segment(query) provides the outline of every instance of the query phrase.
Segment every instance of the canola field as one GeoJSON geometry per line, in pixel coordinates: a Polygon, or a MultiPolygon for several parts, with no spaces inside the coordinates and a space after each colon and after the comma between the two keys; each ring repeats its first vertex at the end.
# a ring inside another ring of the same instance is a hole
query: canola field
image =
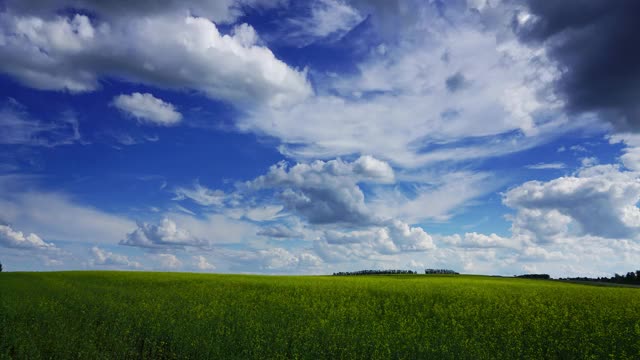
{"type": "Polygon", "coordinates": [[[59,272],[55,273],[0,273],[0,359],[640,359],[640,289],[581,285],[541,280],[464,276],[407,275],[393,276],[269,276],[126,272],[59,272]]]}

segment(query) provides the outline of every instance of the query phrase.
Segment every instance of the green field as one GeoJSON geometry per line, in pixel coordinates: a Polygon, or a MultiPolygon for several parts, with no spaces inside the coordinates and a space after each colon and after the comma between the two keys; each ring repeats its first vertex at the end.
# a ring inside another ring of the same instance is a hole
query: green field
{"type": "Polygon", "coordinates": [[[423,275],[348,277],[288,277],[125,272],[61,272],[57,273],[0,273],[0,359],[11,359],[379,359],[640,359],[640,289],[601,287],[537,280],[497,278],[474,276],[430,276],[423,275]]]}

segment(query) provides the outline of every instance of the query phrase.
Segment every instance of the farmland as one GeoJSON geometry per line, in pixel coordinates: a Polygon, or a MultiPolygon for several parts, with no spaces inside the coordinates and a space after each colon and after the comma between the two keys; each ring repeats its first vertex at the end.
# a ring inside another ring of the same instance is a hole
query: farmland
{"type": "Polygon", "coordinates": [[[124,272],[60,272],[56,273],[0,273],[0,359],[297,359],[412,359],[419,358],[452,359],[562,358],[599,359],[603,358],[640,359],[640,289],[601,287],[537,280],[467,276],[406,275],[365,277],[212,275],[205,274],[124,272]]]}

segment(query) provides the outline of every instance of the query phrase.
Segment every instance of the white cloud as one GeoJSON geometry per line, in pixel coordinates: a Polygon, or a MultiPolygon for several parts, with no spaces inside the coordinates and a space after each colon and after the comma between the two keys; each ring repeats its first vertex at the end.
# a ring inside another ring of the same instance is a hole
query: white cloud
{"type": "Polygon", "coordinates": [[[300,46],[305,46],[319,39],[329,38],[330,39],[339,39],[365,19],[358,11],[347,3],[341,0],[321,0],[310,3],[310,16],[298,17],[287,19],[284,31],[286,32],[285,39],[300,46]]]}
{"type": "Polygon", "coordinates": [[[432,237],[419,227],[412,227],[399,220],[388,221],[385,226],[375,226],[363,230],[345,231],[339,231],[333,230],[325,231],[321,239],[315,241],[314,246],[317,253],[327,261],[345,261],[351,258],[371,258],[381,254],[394,254],[403,252],[426,251],[436,249],[432,237]]]}
{"type": "Polygon", "coordinates": [[[552,163],[539,163],[526,166],[526,168],[531,169],[537,170],[556,169],[563,169],[567,166],[563,163],[558,162],[554,162],[552,163]]]}
{"type": "Polygon", "coordinates": [[[36,191],[25,191],[23,182],[29,183],[23,178],[16,178],[8,181],[6,176],[0,179],[0,217],[18,227],[39,234],[46,239],[57,239],[74,242],[107,243],[115,243],[126,233],[135,228],[135,223],[122,216],[110,214],[90,206],[78,203],[64,193],[55,193],[36,191]],[[13,184],[8,186],[7,182],[13,184]]]}
{"type": "Polygon", "coordinates": [[[367,156],[363,156],[353,162],[345,162],[339,159],[327,161],[315,161],[309,164],[301,163],[288,167],[286,163],[280,163],[271,167],[267,173],[247,183],[248,188],[255,190],[268,189],[281,189],[279,196],[283,203],[286,210],[303,217],[313,224],[347,223],[356,224],[364,224],[374,222],[374,216],[365,205],[363,193],[357,182],[386,183],[393,181],[393,171],[389,165],[379,160],[367,156]]]}
{"type": "Polygon", "coordinates": [[[38,89],[83,92],[96,90],[102,77],[113,77],[171,89],[195,89],[213,98],[232,102],[241,105],[267,104],[271,106],[279,106],[299,101],[313,92],[304,73],[291,68],[276,58],[268,48],[251,42],[257,40],[257,36],[248,36],[254,30],[247,24],[233,35],[222,35],[214,23],[203,17],[161,14],[93,20],[84,15],[46,17],[39,15],[18,15],[0,12],[0,55],[3,59],[0,70],[16,78],[25,85],[38,89]]]}
{"type": "Polygon", "coordinates": [[[197,268],[202,271],[211,270],[217,269],[216,268],[216,266],[210,263],[209,262],[204,256],[200,255],[196,256],[193,256],[194,263],[197,268]]]}
{"type": "Polygon", "coordinates": [[[476,173],[465,171],[445,173],[440,172],[428,173],[420,173],[400,176],[400,180],[410,183],[413,189],[409,194],[396,187],[392,189],[376,189],[370,200],[370,207],[374,213],[382,217],[403,219],[412,223],[427,220],[447,221],[454,213],[462,211],[467,203],[473,199],[485,194],[496,188],[500,182],[495,180],[487,173],[476,173]]]}
{"type": "Polygon", "coordinates": [[[520,253],[519,258],[520,260],[529,261],[558,261],[567,260],[568,256],[559,251],[550,251],[542,247],[534,246],[528,246],[520,253]]]}
{"type": "Polygon", "coordinates": [[[222,206],[226,198],[226,196],[224,192],[220,190],[212,190],[203,186],[197,181],[194,184],[193,188],[179,187],[175,189],[175,196],[173,200],[182,200],[189,199],[203,206],[222,206]]]}
{"type": "Polygon", "coordinates": [[[622,143],[626,146],[622,150],[623,154],[620,158],[620,160],[624,166],[628,169],[635,171],[640,171],[640,135],[631,133],[622,133],[620,134],[615,134],[609,137],[609,141],[611,144],[622,143]]]}
{"type": "Polygon", "coordinates": [[[160,268],[167,269],[176,269],[181,267],[182,263],[175,255],[171,254],[156,254],[158,255],[153,255],[152,257],[160,266],[160,268]]]}
{"type": "Polygon", "coordinates": [[[181,121],[182,115],[176,111],[173,105],[155,97],[149,93],[141,93],[135,92],[130,95],[123,94],[116,96],[113,100],[113,105],[127,114],[135,118],[140,122],[164,126],[168,126],[175,125],[181,121]]]}
{"type": "Polygon", "coordinates": [[[97,1],[91,0],[6,0],[7,7],[12,11],[22,14],[45,14],[70,8],[86,10],[110,19],[179,13],[183,14],[192,13],[208,18],[215,22],[231,23],[241,16],[245,7],[260,9],[271,8],[280,6],[285,2],[281,0],[218,0],[214,1],[192,0],[164,0],[160,2],[156,0],[138,0],[134,2],[123,0],[97,1]]]}
{"type": "MultiPolygon", "coordinates": [[[[601,165],[583,169],[573,176],[562,177],[546,182],[530,181],[512,189],[505,193],[503,201],[507,206],[518,210],[514,224],[538,234],[537,229],[548,228],[549,224],[555,224],[551,228],[559,232],[568,226],[568,221],[577,226],[580,233],[590,235],[612,238],[637,238],[640,230],[640,210],[636,205],[640,199],[640,181],[637,173],[621,171],[614,165],[601,165]],[[544,222],[532,227],[538,221],[544,222]]],[[[549,235],[542,232],[543,238],[549,235]]]]}
{"type": "Polygon", "coordinates": [[[54,244],[45,242],[37,235],[33,233],[24,234],[20,231],[16,231],[10,225],[0,225],[0,245],[11,248],[15,248],[33,250],[50,250],[56,248],[54,244]]]}
{"type": "MultiPolygon", "coordinates": [[[[555,67],[547,59],[543,49],[530,48],[520,44],[506,24],[499,29],[489,29],[480,23],[457,17],[445,22],[435,11],[406,29],[400,29],[401,43],[391,45],[381,54],[375,50],[359,65],[356,75],[318,76],[317,95],[292,106],[275,109],[259,108],[240,120],[238,127],[244,131],[251,131],[276,137],[283,142],[281,153],[299,159],[326,158],[358,154],[368,154],[404,167],[416,167],[434,162],[466,160],[499,155],[525,149],[556,136],[569,126],[560,113],[561,102],[546,91],[556,75],[555,67]],[[447,88],[447,79],[456,73],[465,79],[465,86],[452,93],[447,88]]],[[[426,14],[423,7],[415,9],[416,17],[426,14]]]]}
{"type": "Polygon", "coordinates": [[[208,242],[197,238],[192,235],[186,230],[178,227],[175,222],[165,217],[158,225],[145,223],[139,224],[137,228],[132,232],[127,234],[125,239],[121,240],[119,244],[123,245],[147,248],[184,248],[185,246],[198,247],[204,247],[208,245],[208,242]]]}
{"type": "Polygon", "coordinates": [[[32,117],[27,111],[23,105],[10,98],[8,102],[0,108],[0,144],[38,146],[53,147],[63,145],[68,145],[81,140],[78,121],[75,115],[71,112],[66,112],[59,115],[52,121],[43,121],[32,117]]]}
{"type": "Polygon", "coordinates": [[[282,239],[289,238],[301,238],[305,235],[300,232],[290,228],[282,224],[277,224],[267,227],[261,228],[256,234],[256,235],[274,238],[278,238],[282,239]]]}
{"type": "Polygon", "coordinates": [[[466,248],[508,248],[519,247],[517,241],[509,238],[502,237],[493,233],[489,235],[473,232],[469,233],[465,233],[463,237],[457,234],[440,238],[445,243],[447,243],[457,247],[466,248]]]}
{"type": "Polygon", "coordinates": [[[246,271],[254,271],[283,273],[295,271],[296,272],[307,272],[318,268],[324,262],[318,256],[306,250],[298,251],[289,250],[278,247],[255,250],[221,250],[223,258],[246,271]]]}
{"type": "Polygon", "coordinates": [[[581,159],[581,163],[582,167],[590,167],[598,164],[599,162],[599,160],[595,157],[585,157],[581,159]]]}
{"type": "Polygon", "coordinates": [[[91,248],[91,253],[93,257],[89,262],[90,265],[95,266],[97,265],[102,266],[107,266],[136,268],[140,268],[143,266],[138,262],[130,260],[127,256],[113,253],[100,248],[96,246],[91,248]]]}
{"type": "MultiPolygon", "coordinates": [[[[234,219],[239,219],[244,218],[249,220],[258,222],[269,221],[275,220],[283,216],[282,211],[284,206],[280,205],[261,205],[263,206],[247,207],[243,208],[237,207],[229,208],[224,211],[224,214],[234,219]]],[[[238,194],[234,194],[235,197],[238,197],[238,194]]]]}
{"type": "Polygon", "coordinates": [[[168,213],[164,215],[173,220],[179,228],[187,230],[195,239],[202,239],[212,246],[223,244],[249,244],[253,242],[257,239],[256,233],[259,229],[258,225],[245,221],[231,218],[223,214],[209,213],[204,213],[199,216],[194,216],[183,213],[168,213]]]}

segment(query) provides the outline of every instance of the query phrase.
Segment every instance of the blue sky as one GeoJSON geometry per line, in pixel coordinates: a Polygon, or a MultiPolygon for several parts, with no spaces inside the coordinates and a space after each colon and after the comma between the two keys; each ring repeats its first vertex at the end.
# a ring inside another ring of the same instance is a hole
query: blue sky
{"type": "Polygon", "coordinates": [[[581,55],[590,51],[580,42],[594,31],[606,41],[593,42],[613,59],[624,56],[619,33],[638,29],[625,19],[636,7],[595,1],[593,7],[565,9],[532,0],[516,4],[509,1],[394,2],[325,0],[312,2],[278,0],[166,1],[161,8],[153,1],[103,3],[89,0],[7,1],[0,6],[0,259],[6,270],[119,269],[258,273],[317,274],[373,268],[449,268],[462,272],[506,275],[542,272],[558,276],[605,275],[633,270],[640,259],[640,137],[636,134],[638,81],[637,63],[622,61],[616,64],[581,55]],[[622,31],[608,31],[609,22],[592,15],[586,24],[579,11],[594,11],[619,18],[622,31]]]}

